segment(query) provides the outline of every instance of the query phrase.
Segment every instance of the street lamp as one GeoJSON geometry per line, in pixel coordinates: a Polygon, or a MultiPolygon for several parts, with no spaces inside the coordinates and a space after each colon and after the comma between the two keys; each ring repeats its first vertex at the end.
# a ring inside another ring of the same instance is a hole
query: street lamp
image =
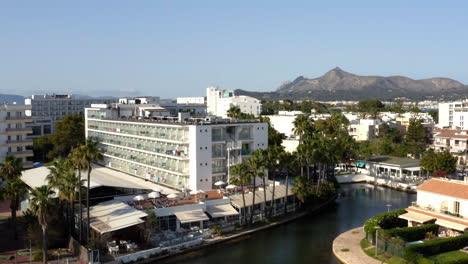
{"type": "Polygon", "coordinates": [[[387,212],[390,212],[390,209],[392,205],[390,204],[385,205],[387,206],[387,212]]]}

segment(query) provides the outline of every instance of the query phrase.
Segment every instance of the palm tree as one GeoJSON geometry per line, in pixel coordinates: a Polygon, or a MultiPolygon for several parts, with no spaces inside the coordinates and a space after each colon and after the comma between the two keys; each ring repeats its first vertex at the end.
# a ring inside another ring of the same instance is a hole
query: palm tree
{"type": "Polygon", "coordinates": [[[302,176],[300,177],[296,177],[293,183],[292,191],[302,204],[304,204],[307,198],[310,194],[310,184],[308,180],[304,177],[302,176]]]}
{"type": "Polygon", "coordinates": [[[299,136],[299,140],[300,144],[303,142],[304,136],[308,133],[313,132],[313,126],[311,121],[308,116],[302,114],[297,116],[293,122],[294,127],[293,132],[297,135],[299,136]]]}
{"type": "Polygon", "coordinates": [[[27,195],[27,189],[25,184],[18,178],[13,178],[8,181],[6,186],[0,188],[0,200],[10,200],[10,207],[12,220],[13,230],[13,236],[14,240],[17,240],[16,214],[16,213],[22,200],[26,199],[27,195]]]}
{"type": "Polygon", "coordinates": [[[244,185],[248,183],[248,169],[247,165],[241,163],[236,165],[231,168],[232,177],[230,178],[231,184],[237,185],[241,187],[242,193],[243,204],[244,216],[244,224],[246,223],[246,219],[247,213],[245,199],[244,185]]]}
{"type": "MultiPolygon", "coordinates": [[[[258,149],[253,152],[253,156],[247,160],[248,167],[250,168],[251,172],[251,177],[253,180],[253,198],[252,196],[253,201],[252,204],[255,205],[255,189],[256,177],[260,177],[263,181],[264,195],[265,206],[267,201],[266,196],[266,185],[265,164],[265,151],[262,149],[258,149]]],[[[253,214],[252,212],[250,223],[252,223],[253,219],[253,214]]],[[[266,206],[265,208],[265,217],[266,215],[266,206]]]]}
{"type": "Polygon", "coordinates": [[[275,186],[276,178],[277,174],[281,167],[280,160],[281,153],[285,152],[284,151],[284,147],[280,146],[269,146],[266,151],[266,161],[269,173],[269,175],[271,171],[272,181],[273,181],[272,194],[272,198],[270,202],[269,209],[270,209],[269,216],[271,217],[273,210],[274,206],[275,196],[276,184],[275,186]]]}
{"type": "Polygon", "coordinates": [[[78,185],[77,186],[78,193],[79,221],[79,237],[81,243],[83,241],[82,232],[83,221],[82,210],[82,190],[81,186],[82,183],[81,178],[82,180],[81,174],[83,169],[84,170],[85,169],[84,156],[84,149],[81,145],[80,147],[75,148],[72,153],[70,153],[69,157],[78,172],[77,178],[79,179],[76,183],[81,185],[78,185]]]}
{"type": "Polygon", "coordinates": [[[53,211],[55,206],[53,200],[52,195],[54,195],[54,191],[52,191],[50,187],[45,185],[33,190],[31,193],[31,199],[30,201],[32,210],[37,217],[38,221],[42,228],[42,243],[43,263],[47,263],[47,234],[48,224],[50,220],[51,214],[53,211]]]}
{"type": "Polygon", "coordinates": [[[8,155],[10,156],[6,156],[3,164],[1,164],[0,175],[8,180],[10,180],[21,176],[22,166],[23,168],[21,160],[14,156],[8,155]]]}
{"type": "Polygon", "coordinates": [[[230,105],[232,106],[228,109],[227,114],[227,116],[231,118],[238,119],[241,117],[242,113],[239,107],[238,107],[234,105],[230,105]]]}
{"type": "Polygon", "coordinates": [[[86,197],[87,219],[87,241],[89,241],[90,233],[90,208],[89,204],[90,200],[89,197],[91,173],[92,169],[92,163],[96,162],[98,160],[102,159],[102,156],[100,152],[100,148],[98,147],[99,143],[100,142],[94,141],[91,139],[87,139],[85,145],[81,146],[83,149],[83,160],[85,167],[87,170],[87,188],[86,197]]]}
{"type": "Polygon", "coordinates": [[[73,163],[71,159],[57,158],[53,163],[53,167],[49,167],[50,172],[47,178],[49,186],[58,190],[58,197],[61,202],[65,203],[67,208],[66,213],[67,222],[69,225],[69,229],[71,229],[72,225],[71,221],[74,210],[74,206],[73,204],[76,194],[78,182],[78,178],[75,173],[75,168],[73,163]]]}
{"type": "Polygon", "coordinates": [[[287,213],[287,205],[289,186],[289,177],[291,169],[294,165],[295,161],[295,159],[294,155],[288,152],[282,152],[280,156],[280,163],[282,168],[285,168],[286,172],[286,176],[285,180],[286,190],[284,210],[284,215],[288,214],[287,213]]]}

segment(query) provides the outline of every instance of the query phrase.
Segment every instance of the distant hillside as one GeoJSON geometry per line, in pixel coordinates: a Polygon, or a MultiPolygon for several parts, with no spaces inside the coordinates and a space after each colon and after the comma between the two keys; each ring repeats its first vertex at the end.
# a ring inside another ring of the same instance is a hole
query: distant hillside
{"type": "Polygon", "coordinates": [[[435,78],[416,80],[402,76],[392,76],[388,77],[376,76],[361,76],[350,73],[338,68],[334,68],[322,76],[314,79],[309,79],[301,76],[292,81],[284,82],[275,92],[252,92],[241,90],[236,90],[237,94],[241,94],[248,95],[262,99],[305,99],[303,98],[318,100],[355,100],[372,99],[391,100],[397,97],[405,97],[412,100],[435,99],[459,99],[462,97],[468,97],[468,87],[458,81],[447,78],[435,78]]]}
{"type": "Polygon", "coordinates": [[[20,95],[4,94],[0,94],[0,103],[11,103],[15,102],[19,104],[24,104],[24,101],[25,97],[20,95]]]}

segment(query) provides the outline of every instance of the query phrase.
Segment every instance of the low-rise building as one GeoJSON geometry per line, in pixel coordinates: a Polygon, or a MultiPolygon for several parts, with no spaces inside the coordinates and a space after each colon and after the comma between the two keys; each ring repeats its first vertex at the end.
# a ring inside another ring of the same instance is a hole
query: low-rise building
{"type": "Polygon", "coordinates": [[[27,122],[32,122],[32,118],[24,113],[32,108],[28,105],[18,104],[0,104],[0,160],[2,163],[6,156],[10,155],[16,157],[22,161],[24,167],[28,168],[32,167],[32,162],[27,159],[33,156],[32,145],[33,144],[32,140],[27,138],[27,135],[32,133],[32,129],[26,126],[27,122]]]}
{"type": "Polygon", "coordinates": [[[453,236],[464,233],[468,231],[468,180],[460,181],[444,179],[438,179],[432,178],[417,187],[417,201],[413,203],[411,207],[407,208],[408,213],[401,215],[400,218],[408,220],[408,226],[415,226],[427,223],[434,223],[439,225],[439,237],[449,236],[453,236]]]}

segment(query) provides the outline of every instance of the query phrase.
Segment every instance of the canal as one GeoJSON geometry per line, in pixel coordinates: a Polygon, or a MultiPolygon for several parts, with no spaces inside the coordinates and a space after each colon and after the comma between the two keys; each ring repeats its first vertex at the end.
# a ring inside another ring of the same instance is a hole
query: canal
{"type": "Polygon", "coordinates": [[[158,263],[170,264],[177,263],[192,264],[249,263],[279,263],[283,264],[292,263],[336,264],[340,263],[334,257],[332,251],[332,242],[336,236],[345,231],[362,225],[365,220],[376,214],[385,212],[389,209],[393,210],[406,207],[416,200],[416,195],[366,184],[342,185],[341,191],[344,195],[338,198],[335,205],[315,215],[308,216],[288,224],[255,234],[242,240],[229,242],[225,244],[215,246],[168,260],[164,262],[158,261],[158,263]]]}

